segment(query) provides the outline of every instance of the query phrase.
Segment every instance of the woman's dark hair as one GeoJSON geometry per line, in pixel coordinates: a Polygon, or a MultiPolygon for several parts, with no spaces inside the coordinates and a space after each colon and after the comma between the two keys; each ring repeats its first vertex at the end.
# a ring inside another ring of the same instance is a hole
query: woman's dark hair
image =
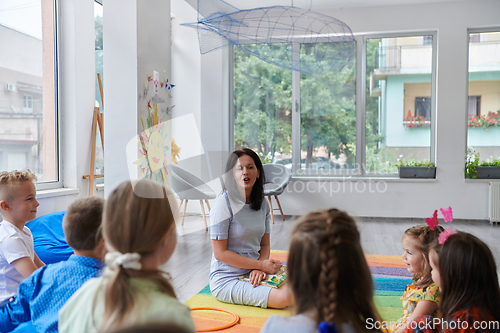
{"type": "MultiPolygon", "coordinates": [[[[347,213],[334,209],[312,212],[300,218],[293,229],[287,266],[288,272],[288,282],[293,294],[297,315],[313,309],[317,310],[317,324],[323,321],[336,324],[350,323],[358,333],[369,331],[366,325],[368,318],[377,321],[380,317],[373,303],[374,288],[371,274],[360,243],[360,235],[355,222],[347,213]]],[[[373,331],[381,331],[373,327],[373,331]]]]}
{"type": "MultiPolygon", "coordinates": [[[[241,196],[238,192],[236,186],[237,186],[233,175],[233,170],[239,158],[244,155],[250,156],[253,160],[259,172],[259,177],[257,178],[252,190],[250,197],[250,208],[254,210],[260,210],[264,197],[264,190],[265,176],[262,163],[258,155],[253,150],[246,148],[232,152],[228,159],[226,166],[226,171],[224,179],[223,190],[228,192],[229,196],[233,198],[236,197],[240,198],[241,196]]],[[[245,198],[241,199],[245,202],[245,198]]]]}
{"type": "Polygon", "coordinates": [[[495,261],[491,251],[485,243],[473,235],[463,232],[459,232],[449,236],[439,252],[439,270],[441,281],[441,297],[440,310],[445,320],[451,319],[455,312],[474,306],[481,308],[481,315],[483,320],[489,320],[491,315],[496,321],[500,320],[500,291],[495,261]]]}

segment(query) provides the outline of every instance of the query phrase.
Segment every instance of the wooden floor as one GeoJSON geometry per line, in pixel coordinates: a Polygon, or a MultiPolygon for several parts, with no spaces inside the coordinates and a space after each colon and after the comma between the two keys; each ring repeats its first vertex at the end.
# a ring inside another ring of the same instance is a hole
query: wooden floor
{"type": "MultiPolygon", "coordinates": [[[[184,225],[177,224],[178,238],[178,244],[172,257],[163,268],[170,273],[179,301],[183,302],[193,296],[208,284],[208,279],[212,254],[211,244],[209,234],[204,228],[203,218],[199,215],[191,215],[186,217],[184,225]]],[[[405,230],[414,225],[425,223],[423,219],[406,219],[400,220],[376,218],[363,219],[357,219],[360,232],[363,249],[366,254],[401,255],[402,251],[401,239],[405,230]]],[[[454,221],[452,227],[456,230],[468,232],[478,237],[488,244],[494,255],[498,266],[500,266],[500,225],[491,225],[486,222],[476,222],[454,221]]],[[[296,217],[287,216],[284,222],[278,214],[271,228],[271,249],[278,250],[288,250],[289,242],[289,236],[292,230],[296,217]]]]}

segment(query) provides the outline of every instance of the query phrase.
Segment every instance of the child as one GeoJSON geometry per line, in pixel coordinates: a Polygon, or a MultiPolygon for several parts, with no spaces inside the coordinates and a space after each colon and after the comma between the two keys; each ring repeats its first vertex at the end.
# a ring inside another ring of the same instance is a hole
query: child
{"type": "Polygon", "coordinates": [[[175,249],[176,241],[176,233],[174,217],[177,211],[176,198],[162,186],[150,180],[144,179],[138,182],[123,182],[110,195],[104,209],[103,234],[107,249],[111,252],[106,255],[106,262],[108,266],[102,277],[89,280],[68,301],[59,314],[59,331],[72,333],[104,331],[132,325],[158,321],[173,322],[194,332],[194,327],[189,308],[178,302],[173,289],[164,272],[160,271],[159,267],[167,262],[175,249]]]}
{"type": "Polygon", "coordinates": [[[74,201],[68,209],[63,218],[63,229],[67,243],[73,248],[74,253],[68,260],[42,267],[21,283],[14,301],[0,309],[0,331],[5,332],[10,330],[20,323],[31,321],[32,329],[41,332],[58,332],[58,312],[73,293],[77,290],[90,278],[99,276],[104,263],[105,246],[100,232],[104,200],[96,197],[88,197],[74,201]]]}
{"type": "Polygon", "coordinates": [[[437,315],[437,311],[439,303],[439,293],[438,286],[432,280],[428,254],[429,246],[438,239],[439,233],[443,231],[442,226],[435,226],[432,231],[428,225],[419,225],[410,228],[405,231],[402,241],[404,252],[402,256],[409,272],[413,274],[413,283],[407,286],[401,299],[403,304],[404,313],[403,317],[398,320],[396,327],[396,333],[403,332],[407,324],[419,316],[430,315],[437,315]]]}
{"type": "Polygon", "coordinates": [[[11,301],[11,297],[15,295],[18,287],[20,283],[38,268],[44,265],[34,251],[33,237],[30,230],[24,225],[28,222],[36,218],[37,208],[39,204],[36,199],[36,190],[35,186],[36,176],[29,170],[22,171],[0,172],[0,210],[3,220],[0,224],[0,303],[11,301]]]}
{"type": "Polygon", "coordinates": [[[369,331],[367,325],[371,320],[376,321],[380,318],[373,303],[373,284],[371,274],[365,259],[360,242],[359,232],[353,219],[347,213],[334,209],[326,211],[312,212],[301,218],[293,229],[288,261],[288,284],[295,302],[296,315],[289,318],[274,315],[267,320],[260,333],[268,333],[273,332],[302,333],[317,332],[319,327],[319,332],[335,332],[348,333],[369,331]]]}
{"type": "MultiPolygon", "coordinates": [[[[467,233],[459,232],[449,236],[442,246],[438,245],[432,247],[429,253],[433,279],[441,291],[440,311],[444,320],[441,325],[430,317],[418,317],[414,326],[418,332],[444,331],[442,333],[469,332],[499,332],[500,311],[499,307],[500,301],[500,290],[498,282],[497,269],[493,255],[488,246],[476,237],[467,233]],[[426,325],[426,321],[439,324],[434,326],[426,325]]],[[[409,328],[406,332],[412,332],[409,328]]]]}

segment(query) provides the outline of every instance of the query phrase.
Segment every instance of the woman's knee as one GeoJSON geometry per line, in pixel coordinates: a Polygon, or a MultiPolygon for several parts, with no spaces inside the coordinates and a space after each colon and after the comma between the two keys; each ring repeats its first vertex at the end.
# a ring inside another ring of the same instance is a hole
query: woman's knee
{"type": "Polygon", "coordinates": [[[269,294],[267,307],[271,308],[283,308],[292,304],[291,299],[289,296],[289,289],[283,286],[282,288],[276,289],[272,289],[269,294]]]}

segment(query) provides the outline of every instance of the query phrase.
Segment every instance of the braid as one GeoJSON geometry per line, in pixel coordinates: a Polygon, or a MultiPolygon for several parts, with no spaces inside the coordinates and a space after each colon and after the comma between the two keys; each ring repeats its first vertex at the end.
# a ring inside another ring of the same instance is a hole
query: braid
{"type": "Polygon", "coordinates": [[[337,284],[339,273],[338,268],[337,247],[340,241],[338,233],[336,229],[332,224],[333,219],[331,216],[327,218],[326,234],[321,243],[320,248],[321,271],[319,278],[320,304],[321,317],[328,323],[334,323],[337,304],[337,284]]]}

